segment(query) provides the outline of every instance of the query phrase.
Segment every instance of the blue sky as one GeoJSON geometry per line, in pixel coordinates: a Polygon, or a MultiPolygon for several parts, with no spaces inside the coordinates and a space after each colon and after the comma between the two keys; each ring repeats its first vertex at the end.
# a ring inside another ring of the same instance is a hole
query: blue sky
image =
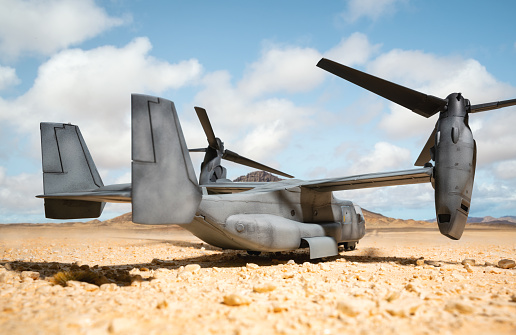
{"type": "MultiPolygon", "coordinates": [[[[283,1],[49,1],[0,1],[0,222],[44,222],[43,202],[33,196],[42,192],[39,134],[39,121],[70,122],[79,125],[105,184],[130,182],[130,93],[157,95],[175,101],[188,145],[192,147],[206,146],[206,140],[192,107],[202,105],[208,111],[216,134],[229,149],[304,179],[314,179],[411,168],[434,126],[435,118],[425,119],[315,67],[320,57],[326,57],[423,92],[444,98],[451,92],[462,92],[474,104],[516,97],[516,24],[513,18],[516,7],[515,1],[421,1],[417,0],[283,1]]],[[[516,215],[516,131],[516,107],[471,115],[471,123],[478,146],[478,161],[471,216],[493,216],[516,215]]],[[[430,184],[340,192],[337,196],[353,200],[365,208],[398,218],[428,219],[434,217],[433,191],[430,184]]],[[[129,211],[131,206],[114,204],[106,207],[103,219],[129,211]]],[[[227,163],[229,177],[234,178],[251,170],[227,163]]],[[[192,156],[197,172],[202,154],[192,156]]]]}

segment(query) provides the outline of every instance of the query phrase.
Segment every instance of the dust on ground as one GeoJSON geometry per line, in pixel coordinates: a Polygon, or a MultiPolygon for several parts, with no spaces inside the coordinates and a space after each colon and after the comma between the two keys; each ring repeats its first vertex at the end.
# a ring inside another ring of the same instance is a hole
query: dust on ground
{"type": "Polygon", "coordinates": [[[512,266],[516,257],[516,229],[469,227],[460,241],[452,241],[439,234],[438,229],[430,225],[407,227],[371,227],[356,249],[327,259],[310,261],[307,250],[285,253],[266,253],[254,257],[240,251],[224,251],[206,244],[179,227],[109,226],[100,224],[78,225],[0,225],[0,333],[9,334],[280,334],[516,334],[516,269],[512,266]]]}

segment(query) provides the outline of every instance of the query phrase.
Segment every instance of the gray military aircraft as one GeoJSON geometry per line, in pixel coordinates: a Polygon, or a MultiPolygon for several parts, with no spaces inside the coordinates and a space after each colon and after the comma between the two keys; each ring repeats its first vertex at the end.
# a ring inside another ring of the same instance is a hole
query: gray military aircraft
{"type": "Polygon", "coordinates": [[[472,106],[459,92],[442,99],[424,94],[353,69],[326,59],[321,59],[317,66],[403,106],[425,117],[441,112],[436,126],[415,165],[423,168],[307,181],[292,179],[271,183],[237,183],[226,180],[226,170],[221,164],[222,159],[228,160],[291,178],[291,176],[225,149],[222,140],[216,138],[205,109],[195,108],[208,140],[208,147],[189,151],[205,152],[199,179],[195,177],[192,164],[175,107],[172,101],[152,96],[132,94],[132,183],[104,186],[78,126],[60,123],[41,123],[42,158],[44,194],[36,197],[44,198],[46,218],[61,219],[94,218],[100,216],[106,202],[131,202],[134,222],[145,224],[179,224],[209,244],[226,249],[246,250],[251,253],[285,251],[309,247],[311,259],[338,255],[338,244],[351,251],[365,234],[365,221],[361,208],[351,201],[337,199],[333,195],[333,191],[431,182],[434,187],[437,221],[441,233],[453,239],[461,238],[469,212],[476,160],[476,146],[468,123],[469,113],[477,112],[516,105],[516,99],[472,106]]]}

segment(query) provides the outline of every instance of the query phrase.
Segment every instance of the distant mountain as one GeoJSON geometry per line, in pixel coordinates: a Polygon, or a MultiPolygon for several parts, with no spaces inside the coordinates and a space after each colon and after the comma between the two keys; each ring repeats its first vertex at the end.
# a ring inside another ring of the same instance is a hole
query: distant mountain
{"type": "MultiPolygon", "coordinates": [[[[484,217],[468,217],[467,224],[470,225],[477,225],[492,226],[499,225],[516,227],[516,217],[514,216],[505,216],[498,218],[496,218],[491,216],[488,216],[484,217]]],[[[436,222],[436,221],[435,217],[434,219],[426,220],[426,222],[436,222]]]]}
{"type": "Polygon", "coordinates": [[[262,171],[253,171],[244,176],[241,176],[233,180],[235,182],[274,182],[282,180],[284,180],[268,172],[262,171]]]}

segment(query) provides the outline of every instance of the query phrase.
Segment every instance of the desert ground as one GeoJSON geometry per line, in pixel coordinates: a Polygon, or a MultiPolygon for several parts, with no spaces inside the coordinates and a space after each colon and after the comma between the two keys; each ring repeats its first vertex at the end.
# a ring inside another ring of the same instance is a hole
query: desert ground
{"type": "Polygon", "coordinates": [[[206,244],[178,226],[142,226],[119,220],[81,224],[0,225],[0,334],[459,334],[516,334],[516,268],[512,267],[516,256],[516,229],[508,227],[469,226],[460,241],[452,241],[441,235],[434,224],[369,224],[366,235],[354,251],[341,251],[338,257],[309,261],[307,250],[251,256],[243,251],[221,250],[206,244]]]}

